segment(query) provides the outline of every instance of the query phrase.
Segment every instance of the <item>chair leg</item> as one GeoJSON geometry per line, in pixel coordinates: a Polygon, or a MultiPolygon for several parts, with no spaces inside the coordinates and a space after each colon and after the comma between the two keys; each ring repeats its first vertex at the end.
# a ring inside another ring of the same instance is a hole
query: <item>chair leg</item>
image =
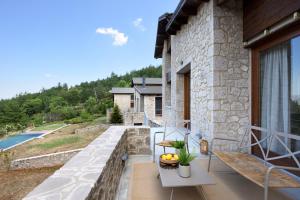
{"type": "Polygon", "coordinates": [[[208,166],[208,173],[210,171],[211,159],[211,153],[209,153],[209,157],[208,166]]]}
{"type": "Polygon", "coordinates": [[[268,200],[268,186],[264,186],[264,200],[268,200]]]}

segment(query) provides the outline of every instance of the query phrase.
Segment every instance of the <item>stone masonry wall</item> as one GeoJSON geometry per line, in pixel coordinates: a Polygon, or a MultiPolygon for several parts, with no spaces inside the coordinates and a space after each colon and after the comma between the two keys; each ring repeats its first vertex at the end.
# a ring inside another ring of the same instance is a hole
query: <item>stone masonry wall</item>
{"type": "Polygon", "coordinates": [[[140,129],[134,128],[128,128],[126,131],[127,136],[128,154],[134,155],[139,154],[151,155],[150,141],[150,129],[148,128],[138,128],[140,129]]]}
{"type": "Polygon", "coordinates": [[[144,111],[147,116],[149,120],[154,121],[158,123],[160,123],[162,121],[162,117],[160,116],[156,116],[155,113],[155,97],[157,96],[151,95],[145,95],[144,98],[144,111]]]}
{"type": "Polygon", "coordinates": [[[164,48],[162,54],[163,59],[162,62],[162,105],[162,114],[164,121],[165,121],[170,125],[168,126],[173,126],[175,125],[171,123],[175,121],[171,117],[172,115],[170,114],[171,98],[171,84],[169,83],[167,83],[167,79],[166,77],[168,72],[171,72],[171,55],[167,50],[168,43],[165,39],[164,44],[164,48]]]}
{"type": "MultiPolygon", "coordinates": [[[[215,137],[238,138],[244,131],[244,125],[249,123],[249,51],[243,48],[243,38],[242,33],[243,24],[242,1],[228,1],[231,3],[221,6],[217,6],[216,0],[212,0],[199,6],[197,15],[189,17],[188,24],[182,26],[180,30],[175,35],[171,36],[171,74],[172,78],[171,91],[171,109],[168,115],[165,110],[164,119],[171,119],[180,126],[180,122],[183,118],[184,99],[183,92],[183,75],[177,72],[188,64],[191,64],[191,115],[192,133],[202,133],[209,139],[215,137]],[[176,116],[172,119],[166,115],[176,116]]],[[[236,145],[223,143],[215,143],[221,149],[233,149],[236,145]]],[[[162,62],[166,64],[169,58],[166,55],[166,48],[163,54],[167,60],[162,62]]]]}
{"type": "Polygon", "coordinates": [[[124,125],[127,126],[131,126],[137,123],[145,124],[144,123],[144,112],[125,112],[123,118],[124,116],[124,125]]]}
{"type": "Polygon", "coordinates": [[[178,31],[176,35],[171,37],[171,77],[172,81],[171,90],[171,104],[172,108],[170,112],[174,116],[178,126],[182,125],[178,122],[183,119],[183,101],[184,97],[183,90],[183,75],[177,73],[178,70],[183,67],[182,63],[189,59],[191,63],[191,109],[192,131],[194,132],[209,132],[212,123],[211,112],[208,108],[209,102],[209,97],[212,93],[212,85],[208,83],[212,79],[213,59],[213,4],[211,0],[207,3],[202,3],[199,7],[197,16],[190,17],[187,24],[182,26],[180,31],[178,31]]]}
{"type": "Polygon", "coordinates": [[[144,152],[150,152],[150,143],[149,145],[150,129],[147,127],[138,127],[112,126],[106,131],[75,156],[61,168],[48,178],[25,197],[24,200],[48,199],[63,200],[113,200],[115,197],[119,182],[125,163],[122,159],[125,154],[129,153],[128,148],[132,154],[144,154],[144,152]],[[133,141],[140,142],[142,146],[139,148],[133,148],[129,147],[129,144],[134,145],[133,141]]]}
{"type": "Polygon", "coordinates": [[[26,169],[37,168],[50,167],[54,166],[63,165],[74,156],[83,149],[78,149],[74,150],[56,153],[44,155],[32,157],[21,159],[19,159],[12,161],[11,165],[11,169],[13,170],[20,169],[26,169]]]}
{"type": "MultiPolygon", "coordinates": [[[[212,129],[215,137],[230,138],[239,139],[245,131],[245,127],[249,122],[249,69],[249,51],[243,47],[243,12],[242,1],[232,0],[222,7],[214,5],[213,13],[214,25],[214,32],[213,73],[213,101],[211,104],[209,109],[213,111],[213,125],[212,129]]],[[[225,142],[216,144],[219,148],[219,149],[232,150],[236,149],[236,144],[225,142]]]]}

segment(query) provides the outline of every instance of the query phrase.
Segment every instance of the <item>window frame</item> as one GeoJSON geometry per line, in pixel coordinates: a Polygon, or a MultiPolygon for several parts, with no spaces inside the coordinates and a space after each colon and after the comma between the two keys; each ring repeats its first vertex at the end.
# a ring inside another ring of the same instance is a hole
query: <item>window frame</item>
{"type": "MultiPolygon", "coordinates": [[[[261,108],[260,103],[261,102],[260,95],[260,52],[264,51],[275,46],[299,36],[300,36],[300,22],[298,24],[270,36],[267,41],[262,42],[258,44],[253,48],[251,50],[251,60],[252,64],[251,73],[251,124],[255,126],[260,126],[261,119],[260,112],[261,108]]],[[[277,160],[271,163],[285,166],[296,166],[293,160],[289,158],[277,160]]],[[[251,152],[253,155],[263,158],[258,145],[251,147],[251,152]]],[[[260,132],[255,132],[256,138],[261,139],[260,132]]],[[[270,156],[274,156],[279,155],[271,151],[270,156]]],[[[251,139],[251,143],[255,143],[253,136],[251,139]]]]}
{"type": "Polygon", "coordinates": [[[155,116],[162,116],[162,96],[155,96],[155,116]],[[161,103],[161,108],[159,109],[157,109],[157,100],[159,97],[161,100],[160,99],[161,103]]]}

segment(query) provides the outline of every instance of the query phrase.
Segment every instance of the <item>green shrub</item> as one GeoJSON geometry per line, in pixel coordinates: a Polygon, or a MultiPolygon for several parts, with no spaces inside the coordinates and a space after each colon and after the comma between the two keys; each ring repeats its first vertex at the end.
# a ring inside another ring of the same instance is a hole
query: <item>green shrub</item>
{"type": "Polygon", "coordinates": [[[42,125],[44,120],[43,119],[43,114],[36,114],[33,116],[33,120],[32,120],[34,124],[34,126],[38,126],[42,125]]]}
{"type": "Polygon", "coordinates": [[[117,105],[115,105],[112,111],[110,122],[110,123],[114,124],[118,124],[123,123],[123,117],[119,108],[117,105]]]}
{"type": "Polygon", "coordinates": [[[65,120],[65,123],[70,124],[76,124],[83,123],[84,122],[82,118],[81,117],[77,117],[69,120],[65,120]]]}

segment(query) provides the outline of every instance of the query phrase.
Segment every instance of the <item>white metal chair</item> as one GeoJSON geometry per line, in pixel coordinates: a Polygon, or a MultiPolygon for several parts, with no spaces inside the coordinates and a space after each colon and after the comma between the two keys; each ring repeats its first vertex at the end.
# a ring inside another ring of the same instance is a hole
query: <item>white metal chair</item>
{"type": "Polygon", "coordinates": [[[168,127],[168,125],[166,121],[164,123],[164,127],[162,131],[158,131],[154,133],[153,144],[153,162],[155,162],[155,160],[156,146],[160,146],[163,147],[164,151],[165,154],[166,152],[166,148],[172,148],[171,143],[175,141],[165,139],[169,136],[169,135],[177,133],[181,134],[185,143],[187,150],[189,151],[188,137],[191,132],[190,131],[190,120],[183,120],[182,123],[183,124],[182,128],[170,127],[168,127]],[[156,143],[156,136],[159,134],[163,134],[163,136],[162,141],[161,141],[158,143],[156,143]],[[168,130],[168,128],[172,128],[171,132],[167,132],[168,130]]]}

